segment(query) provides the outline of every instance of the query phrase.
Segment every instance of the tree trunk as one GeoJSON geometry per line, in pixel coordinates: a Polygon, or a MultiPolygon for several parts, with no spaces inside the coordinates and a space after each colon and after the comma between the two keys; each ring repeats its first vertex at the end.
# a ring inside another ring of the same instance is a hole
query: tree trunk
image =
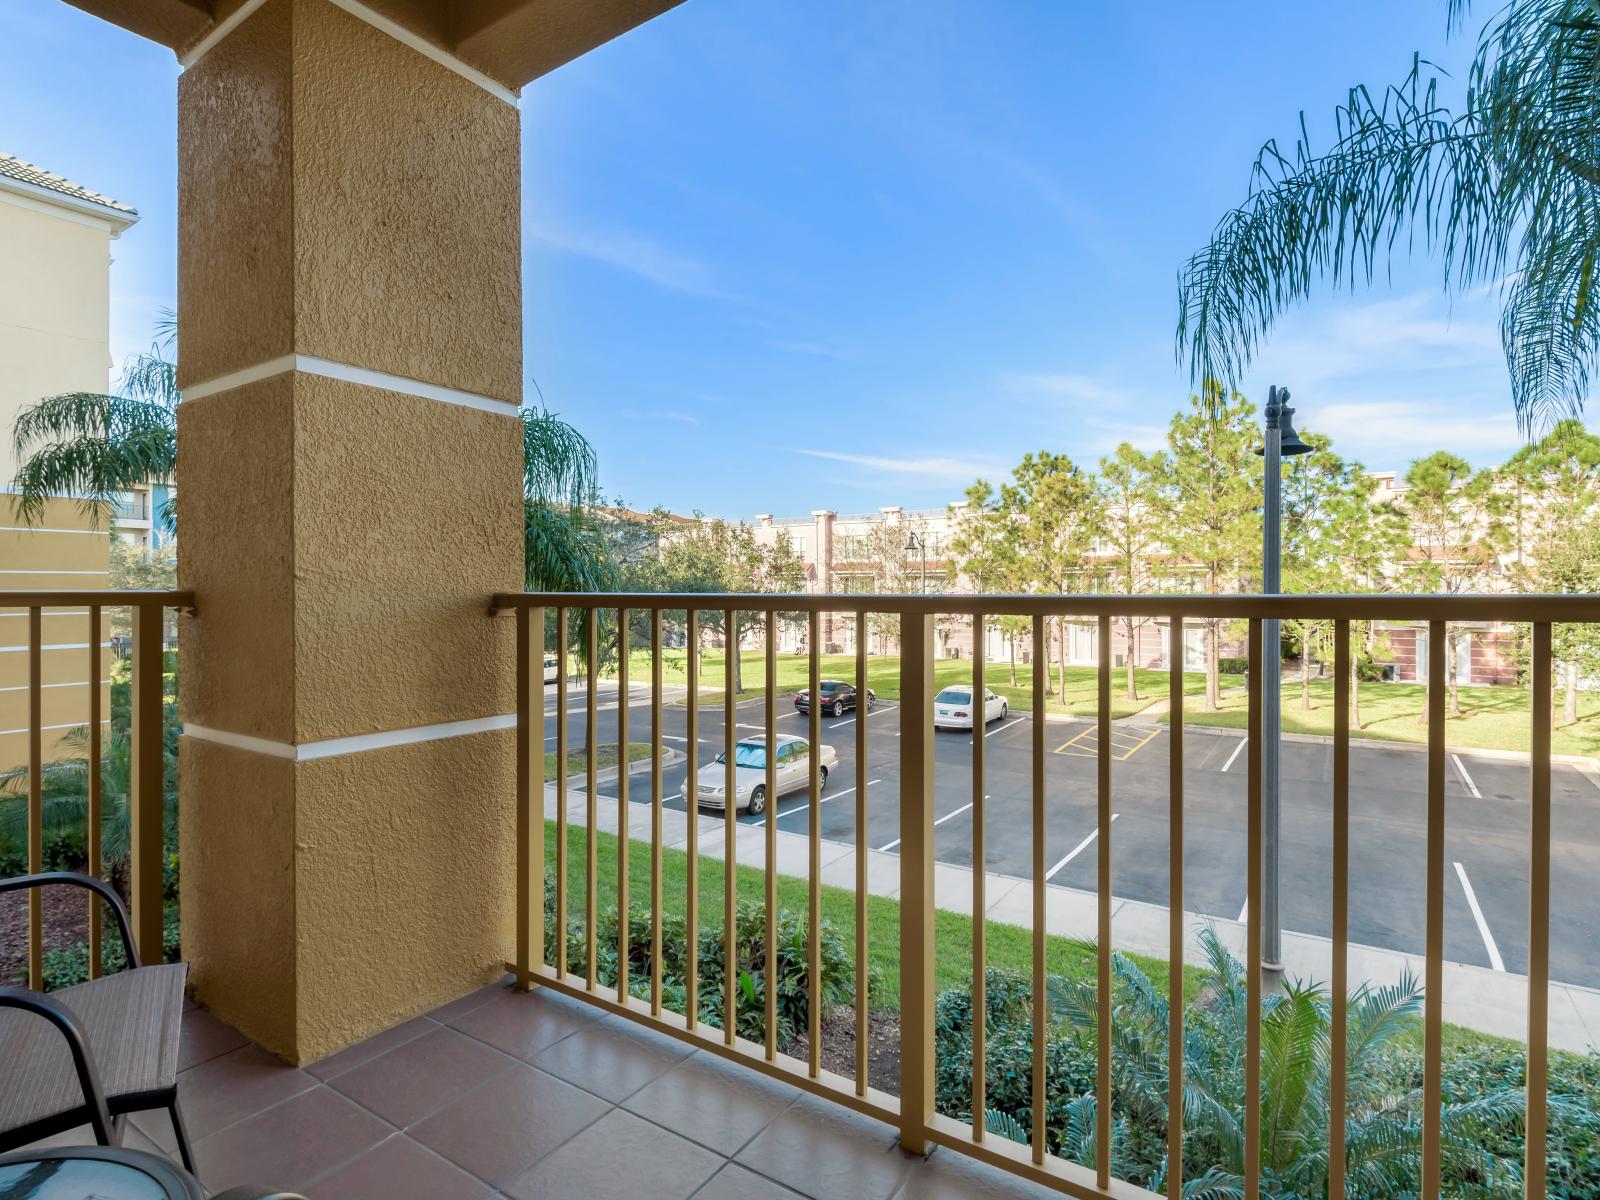
{"type": "Polygon", "coordinates": [[[1134,649],[1136,640],[1136,627],[1132,617],[1126,620],[1127,640],[1125,661],[1126,665],[1126,696],[1128,700],[1135,701],[1139,699],[1136,682],[1134,649]]]}
{"type": "Polygon", "coordinates": [[[1214,620],[1205,623],[1206,643],[1205,659],[1206,665],[1206,687],[1204,712],[1217,712],[1220,708],[1220,655],[1218,643],[1220,623],[1214,620]]]}
{"type": "Polygon", "coordinates": [[[1578,688],[1580,671],[1577,662],[1567,663],[1565,670],[1565,691],[1563,707],[1563,724],[1575,724],[1578,719],[1578,688]]]}
{"type": "Polygon", "coordinates": [[[1058,663],[1058,677],[1059,683],[1058,692],[1065,707],[1066,687],[1066,676],[1068,652],[1068,631],[1066,621],[1064,617],[1059,623],[1060,633],[1060,653],[1058,663]]]}
{"type": "Polygon", "coordinates": [[[740,651],[741,642],[738,629],[737,620],[735,621],[725,637],[725,654],[731,654],[733,666],[733,687],[736,698],[742,691],[742,655],[740,651]]]}
{"type": "Polygon", "coordinates": [[[1013,633],[1007,637],[1009,656],[1010,682],[1012,688],[1017,688],[1019,685],[1017,673],[1016,644],[1016,635],[1013,633]]]}
{"type": "Polygon", "coordinates": [[[1360,712],[1360,690],[1359,659],[1357,655],[1352,654],[1350,664],[1351,718],[1351,729],[1359,731],[1362,727],[1360,712]]]}
{"type": "Polygon", "coordinates": [[[1301,668],[1300,672],[1301,694],[1301,712],[1310,712],[1309,692],[1310,638],[1310,630],[1308,626],[1303,626],[1301,641],[1301,668]]]}
{"type": "Polygon", "coordinates": [[[1447,637],[1446,641],[1447,657],[1447,676],[1449,687],[1449,711],[1451,716],[1462,716],[1462,711],[1459,694],[1459,681],[1457,667],[1458,656],[1455,652],[1457,639],[1447,637]]]}

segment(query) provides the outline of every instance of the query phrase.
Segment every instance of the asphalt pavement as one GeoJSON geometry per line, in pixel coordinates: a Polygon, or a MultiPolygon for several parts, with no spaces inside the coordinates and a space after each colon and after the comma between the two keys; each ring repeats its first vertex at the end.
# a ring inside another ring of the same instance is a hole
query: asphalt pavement
{"type": "MultiPolygon", "coordinates": [[[[1529,772],[1527,762],[1453,751],[1447,762],[1445,953],[1453,961],[1522,973],[1527,967],[1529,772]]],[[[1351,749],[1350,936],[1354,942],[1420,955],[1425,946],[1426,755],[1416,748],[1353,740],[1351,749]]],[[[1184,733],[1185,908],[1235,921],[1244,913],[1246,757],[1240,732],[1189,727],[1184,733]]],[[[1553,767],[1551,976],[1558,981],[1600,987],[1600,779],[1573,766],[1553,767]]],[[[1164,723],[1119,722],[1113,737],[1112,891],[1117,897],[1167,905],[1170,730],[1164,723]]],[[[1327,937],[1331,933],[1331,745],[1286,740],[1282,754],[1282,922],[1285,929],[1327,937]]],[[[1097,729],[1089,722],[1045,722],[1046,812],[1045,874],[1051,884],[1094,891],[1097,886],[1097,729]]],[[[986,870],[1032,879],[1032,718],[1014,713],[987,729],[985,785],[986,870]]],[[[972,733],[942,730],[935,738],[936,856],[943,862],[972,866],[972,733]]],[[[892,852],[898,844],[900,705],[881,700],[867,718],[868,847],[892,852]]],[[[823,739],[840,757],[822,797],[822,837],[854,845],[857,715],[822,719],[823,739]]],[[[721,704],[699,710],[697,762],[709,763],[725,744],[721,704]]],[[[808,797],[803,790],[778,801],[778,827],[800,834],[808,829],[808,797]]],[[[663,744],[687,752],[687,708],[681,703],[663,704],[663,744]]],[[[601,683],[597,741],[616,741],[618,712],[615,690],[601,683]]],[[[765,702],[758,698],[737,707],[735,737],[762,737],[765,702]]],[[[648,695],[635,691],[629,706],[629,740],[649,740],[651,715],[648,695]]],[[[587,718],[580,690],[569,693],[568,734],[571,747],[585,745],[587,718]]],[[[777,731],[805,735],[808,723],[785,693],[778,700],[777,731]]],[[[678,792],[690,765],[683,760],[663,773],[665,804],[681,810],[678,792]]],[[[547,688],[546,749],[555,748],[555,689],[547,688]]],[[[629,796],[637,803],[650,803],[648,777],[636,777],[629,796]]]]}

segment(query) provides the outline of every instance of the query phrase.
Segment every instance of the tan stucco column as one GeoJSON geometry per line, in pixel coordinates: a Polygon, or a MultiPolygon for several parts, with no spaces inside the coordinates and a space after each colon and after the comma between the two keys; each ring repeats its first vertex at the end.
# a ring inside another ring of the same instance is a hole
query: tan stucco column
{"type": "Polygon", "coordinates": [[[491,592],[521,587],[519,112],[509,91],[391,25],[325,0],[270,0],[187,56],[179,90],[180,152],[180,586],[195,589],[201,614],[182,625],[182,935],[197,998],[253,1038],[293,1061],[307,1062],[467,991],[499,974],[512,937],[514,626],[486,614],[491,592]]]}

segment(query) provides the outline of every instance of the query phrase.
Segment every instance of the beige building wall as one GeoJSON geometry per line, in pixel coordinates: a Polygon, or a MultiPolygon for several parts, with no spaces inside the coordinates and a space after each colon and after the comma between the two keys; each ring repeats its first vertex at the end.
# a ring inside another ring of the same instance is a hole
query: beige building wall
{"type": "MultiPolygon", "coordinates": [[[[0,155],[0,360],[6,367],[0,374],[0,590],[104,589],[108,583],[108,534],[68,499],[52,501],[36,526],[26,527],[16,513],[11,485],[17,470],[11,434],[19,411],[45,396],[70,391],[106,391],[110,370],[109,327],[109,269],[112,239],[136,220],[136,213],[83,198],[89,194],[62,180],[77,196],[14,176],[11,172],[54,178],[0,155]]],[[[47,759],[64,734],[87,719],[89,679],[97,674],[104,688],[109,654],[104,650],[91,656],[84,612],[47,606],[42,621],[43,710],[47,759]]],[[[0,607],[0,771],[26,762],[28,706],[27,611],[0,607]]]]}

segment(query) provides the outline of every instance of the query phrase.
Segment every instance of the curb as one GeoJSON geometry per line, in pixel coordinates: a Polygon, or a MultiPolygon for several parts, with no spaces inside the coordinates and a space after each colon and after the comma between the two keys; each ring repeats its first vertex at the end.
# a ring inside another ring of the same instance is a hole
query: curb
{"type": "MultiPolygon", "coordinates": [[[[617,781],[620,771],[618,764],[600,769],[596,773],[596,786],[617,781]]],[[[663,746],[662,759],[662,770],[672,766],[687,758],[686,753],[663,746]]],[[[652,759],[644,758],[629,763],[629,776],[647,773],[652,769],[652,759]]],[[[587,772],[579,771],[568,776],[566,782],[569,790],[575,787],[581,790],[587,785],[587,772]]]]}

